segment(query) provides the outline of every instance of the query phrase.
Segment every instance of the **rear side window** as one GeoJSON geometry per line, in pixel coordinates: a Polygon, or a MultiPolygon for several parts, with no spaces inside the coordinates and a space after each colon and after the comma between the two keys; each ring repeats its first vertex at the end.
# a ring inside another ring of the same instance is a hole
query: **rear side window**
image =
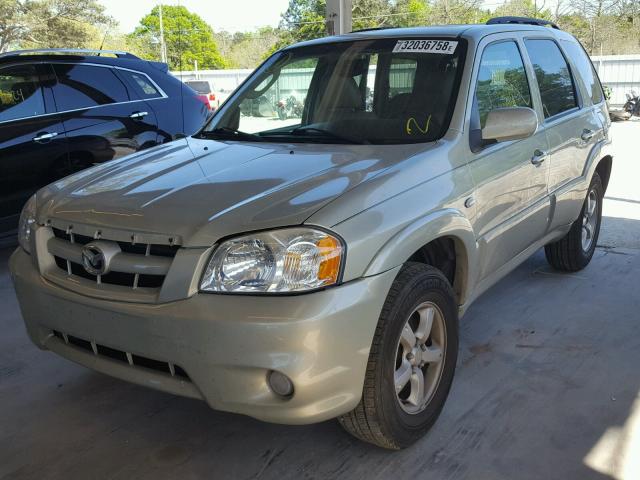
{"type": "Polygon", "coordinates": [[[63,111],[111,104],[130,100],[126,87],[111,68],[69,64],[53,64],[58,81],[55,87],[55,97],[58,110],[63,111]]]}
{"type": "Polygon", "coordinates": [[[480,122],[480,128],[484,128],[488,113],[494,109],[506,107],[527,107],[531,108],[532,104],[529,87],[523,61],[517,45],[512,40],[488,45],[483,53],[479,69],[476,87],[475,100],[480,122]]]}
{"type": "Polygon", "coordinates": [[[567,54],[569,55],[578,71],[587,89],[593,104],[599,104],[604,100],[604,96],[602,88],[597,75],[591,61],[582,47],[578,43],[567,41],[562,41],[562,44],[567,54]]]}
{"type": "Polygon", "coordinates": [[[129,85],[138,96],[143,99],[147,99],[158,98],[162,96],[161,94],[147,76],[140,73],[124,70],[118,70],[118,73],[127,81],[129,85]]]}
{"type": "Polygon", "coordinates": [[[0,69],[0,122],[44,114],[45,112],[42,90],[35,67],[31,65],[24,65],[0,69]]]}
{"type": "Polygon", "coordinates": [[[526,47],[534,69],[540,92],[545,118],[549,118],[577,107],[575,89],[568,65],[557,45],[554,41],[541,39],[525,40],[526,47]]]}

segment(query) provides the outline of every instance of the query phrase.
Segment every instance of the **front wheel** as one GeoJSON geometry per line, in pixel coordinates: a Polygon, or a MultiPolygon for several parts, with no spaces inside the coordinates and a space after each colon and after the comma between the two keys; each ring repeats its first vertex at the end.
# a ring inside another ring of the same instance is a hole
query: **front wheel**
{"type": "Polygon", "coordinates": [[[604,195],[604,190],[600,176],[596,171],[590,185],[578,219],[572,225],[570,230],[565,237],[558,241],[545,246],[545,255],[550,265],[556,269],[570,272],[574,272],[585,268],[590,262],[595,250],[600,231],[602,212],[602,203],[604,195]]]}
{"type": "Polygon", "coordinates": [[[438,269],[419,263],[407,263],[401,270],[391,287],[380,316],[369,355],[362,398],[358,406],[351,412],[342,416],[338,420],[345,429],[357,438],[384,448],[395,449],[405,448],[423,436],[435,422],[443,407],[452,383],[456,365],[458,346],[458,327],[457,304],[454,293],[446,277],[438,269]]]}

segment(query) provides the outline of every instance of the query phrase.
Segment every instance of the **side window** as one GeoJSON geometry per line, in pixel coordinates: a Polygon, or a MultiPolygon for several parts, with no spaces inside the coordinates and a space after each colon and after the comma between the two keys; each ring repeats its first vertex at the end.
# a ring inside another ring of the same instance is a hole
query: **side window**
{"type": "Polygon", "coordinates": [[[531,108],[532,104],[529,87],[523,61],[516,43],[512,41],[506,41],[489,45],[483,52],[476,85],[475,100],[481,129],[485,126],[486,118],[489,112],[494,109],[506,107],[527,107],[531,108]]]}
{"type": "Polygon", "coordinates": [[[158,98],[162,96],[156,87],[150,82],[149,78],[145,75],[135,72],[124,70],[118,70],[118,74],[122,76],[128,83],[131,89],[135,91],[139,98],[146,99],[158,98]]]}
{"type": "Polygon", "coordinates": [[[591,61],[582,47],[582,46],[575,42],[563,40],[562,44],[565,50],[572,60],[578,71],[588,91],[593,104],[600,104],[604,99],[604,94],[599,80],[591,61]]]}
{"type": "Polygon", "coordinates": [[[53,64],[58,81],[54,89],[57,107],[58,111],[64,111],[122,102],[130,100],[126,87],[111,68],[69,64],[53,64]]]}
{"type": "Polygon", "coordinates": [[[36,70],[35,66],[29,65],[24,65],[0,69],[0,122],[44,114],[45,112],[42,90],[36,70]]]}
{"type": "Polygon", "coordinates": [[[575,89],[568,65],[564,57],[555,42],[551,40],[525,40],[526,47],[534,69],[540,92],[545,118],[551,117],[573,108],[577,107],[575,89]]]}
{"type": "Polygon", "coordinates": [[[412,92],[414,86],[417,67],[417,60],[412,58],[405,58],[394,56],[391,60],[389,71],[389,100],[399,94],[412,92]]]}

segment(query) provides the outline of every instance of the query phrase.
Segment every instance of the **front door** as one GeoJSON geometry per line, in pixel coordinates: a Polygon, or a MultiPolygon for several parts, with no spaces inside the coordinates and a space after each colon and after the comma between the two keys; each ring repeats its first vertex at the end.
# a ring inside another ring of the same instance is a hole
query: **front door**
{"type": "Polygon", "coordinates": [[[544,236],[548,224],[549,204],[547,185],[549,163],[546,158],[548,147],[545,131],[538,130],[532,137],[519,140],[491,144],[481,141],[481,131],[488,113],[494,109],[504,107],[535,107],[528,77],[521,53],[521,44],[514,38],[499,36],[485,41],[480,61],[475,70],[475,86],[470,124],[470,146],[475,155],[469,165],[475,184],[476,215],[474,229],[477,233],[480,255],[480,279],[485,278],[498,271],[503,265],[544,236]]]}

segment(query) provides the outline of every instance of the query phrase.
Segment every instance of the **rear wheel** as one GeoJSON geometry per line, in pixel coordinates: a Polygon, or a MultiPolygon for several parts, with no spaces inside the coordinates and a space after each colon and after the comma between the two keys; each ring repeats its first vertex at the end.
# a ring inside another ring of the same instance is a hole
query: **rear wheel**
{"type": "Polygon", "coordinates": [[[600,176],[596,171],[593,177],[579,217],[573,224],[567,235],[557,242],[545,246],[545,255],[550,265],[559,270],[573,272],[585,268],[590,262],[595,250],[600,231],[604,190],[600,176]]]}
{"type": "Polygon", "coordinates": [[[424,435],[436,420],[442,409],[452,383],[456,364],[458,344],[458,327],[457,306],[452,288],[442,273],[433,267],[418,263],[406,263],[391,287],[380,316],[370,352],[362,398],[358,406],[351,412],[338,418],[341,425],[350,433],[360,439],[385,448],[396,449],[407,447],[424,435]]]}

